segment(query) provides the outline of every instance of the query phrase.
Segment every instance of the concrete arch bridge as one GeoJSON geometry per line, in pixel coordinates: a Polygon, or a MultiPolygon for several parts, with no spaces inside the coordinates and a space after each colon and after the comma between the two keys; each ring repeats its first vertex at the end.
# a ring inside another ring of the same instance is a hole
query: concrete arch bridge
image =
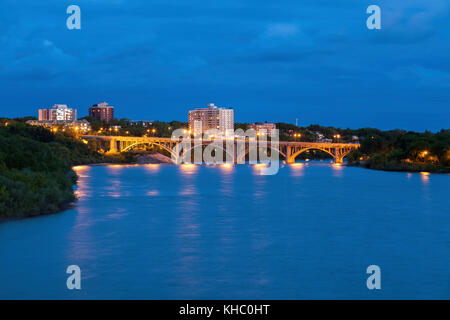
{"type": "Polygon", "coordinates": [[[238,164],[245,163],[245,157],[260,148],[277,152],[285,159],[287,163],[294,163],[297,156],[306,151],[311,150],[319,150],[327,153],[334,158],[335,163],[342,163],[344,158],[353,150],[360,148],[360,144],[352,143],[336,143],[279,141],[279,142],[266,141],[260,142],[248,139],[226,139],[219,143],[213,140],[204,140],[184,139],[174,140],[170,138],[152,137],[109,136],[92,136],[88,135],[81,138],[87,141],[93,140],[104,146],[109,150],[106,152],[111,154],[130,151],[143,145],[156,146],[168,152],[175,163],[191,162],[185,158],[189,151],[195,152],[194,150],[201,146],[203,147],[211,145],[222,150],[227,158],[238,164]]]}

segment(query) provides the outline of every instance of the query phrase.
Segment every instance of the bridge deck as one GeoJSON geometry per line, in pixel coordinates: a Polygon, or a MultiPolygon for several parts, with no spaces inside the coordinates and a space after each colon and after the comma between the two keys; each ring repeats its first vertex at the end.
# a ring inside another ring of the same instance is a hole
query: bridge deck
{"type": "MultiPolygon", "coordinates": [[[[176,143],[182,141],[181,137],[178,141],[171,138],[155,137],[143,137],[121,136],[96,136],[86,135],[81,137],[84,139],[93,139],[107,141],[115,140],[113,141],[142,142],[142,143],[151,142],[176,143]]],[[[305,142],[283,141],[275,142],[282,146],[303,147],[312,146],[310,147],[335,148],[356,148],[360,146],[358,143],[335,143],[313,142],[305,142]]],[[[215,140],[212,139],[191,139],[190,142],[193,143],[200,143],[209,144],[215,140]]],[[[224,137],[223,141],[230,141],[234,140],[236,142],[257,142],[257,140],[252,138],[248,139],[225,139],[224,137]]],[[[263,141],[267,141],[267,144],[271,145],[271,140],[261,140],[263,141]]]]}

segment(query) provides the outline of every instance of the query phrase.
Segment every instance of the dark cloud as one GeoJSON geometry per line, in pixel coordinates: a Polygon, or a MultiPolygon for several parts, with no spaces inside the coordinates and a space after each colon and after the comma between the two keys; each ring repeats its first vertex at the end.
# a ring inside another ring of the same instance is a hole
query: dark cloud
{"type": "Polygon", "coordinates": [[[65,26],[66,7],[74,2],[57,0],[39,1],[3,0],[0,15],[0,86],[5,89],[0,92],[6,117],[35,114],[38,107],[55,103],[67,103],[78,107],[81,115],[86,114],[89,104],[106,100],[117,107],[117,116],[122,117],[169,120],[186,118],[187,108],[212,102],[235,107],[237,121],[293,121],[299,117],[301,124],[318,123],[348,127],[375,126],[383,128],[402,126],[408,129],[439,129],[448,125],[450,59],[448,55],[450,44],[449,6],[446,0],[377,0],[382,12],[382,30],[372,32],[366,28],[366,7],[373,2],[322,0],[280,0],[276,1],[238,0],[232,1],[168,0],[80,0],[76,3],[82,9],[82,30],[68,31],[65,26]],[[21,109],[8,109],[8,105],[21,106],[21,109]]]}

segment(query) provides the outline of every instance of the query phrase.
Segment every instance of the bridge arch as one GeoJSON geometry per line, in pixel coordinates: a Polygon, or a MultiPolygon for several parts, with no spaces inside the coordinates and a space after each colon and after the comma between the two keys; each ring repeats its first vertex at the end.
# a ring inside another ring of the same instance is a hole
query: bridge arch
{"type": "Polygon", "coordinates": [[[302,153],[309,150],[319,150],[325,152],[330,155],[335,159],[337,159],[336,158],[335,154],[334,154],[328,150],[324,149],[326,148],[312,147],[307,147],[309,148],[304,148],[294,153],[290,156],[289,157],[288,162],[295,162],[296,157],[302,153]]]}
{"type": "Polygon", "coordinates": [[[245,152],[242,153],[237,156],[237,163],[243,163],[245,160],[245,156],[249,154],[251,150],[255,150],[256,148],[256,152],[259,149],[269,149],[278,153],[284,157],[286,160],[287,158],[286,154],[282,152],[280,148],[274,148],[271,146],[255,146],[257,147],[247,148],[246,148],[245,152]]]}
{"type": "Polygon", "coordinates": [[[174,153],[172,149],[168,147],[163,144],[157,142],[139,141],[128,146],[121,150],[123,152],[125,152],[139,145],[151,145],[149,146],[155,145],[165,150],[170,154],[172,159],[177,159],[177,155],[174,153]]]}
{"type": "MultiPolygon", "coordinates": [[[[185,156],[186,154],[191,152],[200,147],[203,149],[203,148],[204,146],[207,147],[211,146],[211,144],[207,145],[200,144],[196,145],[194,144],[191,148],[187,149],[183,154],[181,158],[181,160],[185,160],[185,156]]],[[[226,149],[218,145],[213,145],[213,147],[221,150],[232,159],[233,159],[233,163],[235,158],[233,154],[228,152],[226,149]]],[[[203,152],[203,150],[202,151],[202,161],[204,161],[203,152]]]]}
{"type": "Polygon", "coordinates": [[[287,162],[290,163],[294,163],[297,156],[306,151],[311,150],[319,150],[325,152],[333,157],[336,163],[341,163],[343,162],[343,158],[349,154],[352,150],[352,149],[347,150],[346,148],[343,152],[339,152],[333,153],[330,148],[310,147],[300,149],[287,158],[287,162]]]}

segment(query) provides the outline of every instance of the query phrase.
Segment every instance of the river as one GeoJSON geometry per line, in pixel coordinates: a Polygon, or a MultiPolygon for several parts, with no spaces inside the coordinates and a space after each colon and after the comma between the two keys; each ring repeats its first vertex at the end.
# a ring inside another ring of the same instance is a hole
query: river
{"type": "Polygon", "coordinates": [[[337,166],[326,162],[286,164],[273,176],[260,175],[260,167],[256,165],[220,166],[193,165],[83,166],[74,168],[80,177],[76,192],[79,198],[74,207],[61,213],[35,218],[0,223],[0,299],[395,299],[450,298],[450,242],[449,175],[373,171],[356,167],[337,166]],[[82,290],[68,290],[66,286],[66,267],[77,264],[81,269],[82,290]],[[381,290],[367,290],[368,265],[378,265],[381,269],[381,290]]]}

